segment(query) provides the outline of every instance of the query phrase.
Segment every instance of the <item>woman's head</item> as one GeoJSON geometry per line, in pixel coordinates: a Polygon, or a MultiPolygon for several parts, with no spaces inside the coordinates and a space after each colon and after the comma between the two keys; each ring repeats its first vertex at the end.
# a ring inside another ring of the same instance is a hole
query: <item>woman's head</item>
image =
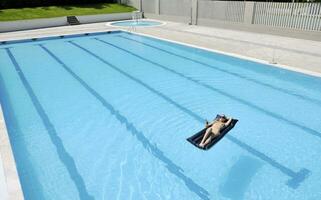
{"type": "Polygon", "coordinates": [[[224,123],[227,122],[227,119],[225,115],[221,115],[223,116],[220,116],[219,121],[224,123]]]}

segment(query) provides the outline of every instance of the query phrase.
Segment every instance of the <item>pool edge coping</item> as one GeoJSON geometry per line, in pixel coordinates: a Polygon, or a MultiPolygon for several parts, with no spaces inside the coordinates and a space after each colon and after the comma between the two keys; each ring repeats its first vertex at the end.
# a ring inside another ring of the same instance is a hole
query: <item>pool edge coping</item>
{"type": "MultiPolygon", "coordinates": [[[[249,56],[245,56],[240,54],[227,52],[225,51],[218,50],[208,47],[201,46],[188,43],[184,41],[184,42],[177,41],[175,40],[157,36],[150,34],[138,32],[140,28],[154,28],[152,27],[136,27],[136,31],[132,31],[128,30],[124,27],[119,27],[109,26],[109,24],[105,22],[104,21],[105,27],[109,27],[113,29],[107,30],[104,29],[100,30],[89,30],[83,31],[79,30],[72,33],[62,34],[54,34],[46,33],[48,34],[43,34],[38,38],[53,37],[58,37],[62,35],[68,36],[78,34],[91,33],[95,33],[114,32],[121,31],[126,32],[131,34],[135,34],[165,41],[171,42],[177,44],[188,46],[194,48],[196,48],[220,54],[234,57],[245,60],[253,61],[259,63],[279,68],[312,76],[321,78],[321,73],[319,72],[314,71],[291,66],[277,63],[272,63],[268,61],[249,56]]],[[[159,26],[166,25],[167,23],[163,21],[159,20],[152,20],[157,21],[165,23],[157,26],[159,26]]],[[[24,39],[17,39],[19,40],[26,40],[31,38],[29,37],[23,37],[24,39]]],[[[10,40],[10,39],[6,41],[15,41],[16,39],[10,40]]],[[[127,20],[119,20],[122,21],[129,21],[127,20]]],[[[112,22],[116,22],[118,21],[114,21],[112,22]]]]}
{"type": "Polygon", "coordinates": [[[133,27],[136,28],[151,28],[163,26],[167,24],[167,22],[159,20],[153,19],[148,19],[144,18],[146,19],[139,19],[142,21],[152,21],[161,23],[159,25],[145,26],[121,26],[113,25],[113,23],[121,22],[132,21],[133,21],[132,19],[128,20],[120,20],[108,22],[107,21],[106,26],[108,26],[114,28],[120,28],[118,29],[129,28],[133,27]]]}
{"type": "Polygon", "coordinates": [[[279,68],[308,75],[321,78],[321,73],[309,70],[282,64],[274,63],[261,59],[256,58],[248,56],[241,55],[236,53],[231,53],[210,48],[196,45],[187,43],[188,42],[182,42],[174,40],[156,36],[144,33],[135,32],[127,31],[129,30],[120,29],[121,31],[126,32],[130,34],[135,34],[148,37],[178,44],[200,49],[211,52],[229,56],[239,58],[243,60],[247,60],[270,66],[275,68],[279,68]]]}
{"type": "Polygon", "coordinates": [[[0,167],[0,170],[3,170],[5,184],[6,188],[4,188],[5,192],[7,193],[5,199],[16,200],[20,200],[24,199],[23,193],[18,173],[15,160],[12,149],[7,129],[5,122],[4,115],[2,110],[2,106],[0,103],[0,158],[1,160],[0,165],[3,164],[0,167]]]}

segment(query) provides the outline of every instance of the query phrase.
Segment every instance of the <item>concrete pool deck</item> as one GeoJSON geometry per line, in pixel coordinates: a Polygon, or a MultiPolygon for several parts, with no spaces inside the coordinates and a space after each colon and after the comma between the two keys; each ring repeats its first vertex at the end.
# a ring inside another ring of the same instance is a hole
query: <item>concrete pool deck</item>
{"type": "MultiPolygon", "coordinates": [[[[321,77],[321,41],[295,38],[234,30],[199,26],[191,26],[181,23],[167,22],[162,26],[144,28],[142,27],[137,27],[134,33],[144,34],[155,37],[187,44],[211,50],[254,60],[265,63],[275,63],[280,64],[275,66],[301,72],[312,75],[321,77]]],[[[0,199],[23,199],[22,192],[8,136],[2,112],[0,108],[0,190],[0,199]]],[[[118,30],[122,30],[119,28],[108,26],[104,23],[89,24],[74,26],[67,26],[15,32],[0,33],[0,41],[4,41],[63,35],[118,30]]],[[[124,28],[125,31],[131,31],[131,28],[124,28]]]]}

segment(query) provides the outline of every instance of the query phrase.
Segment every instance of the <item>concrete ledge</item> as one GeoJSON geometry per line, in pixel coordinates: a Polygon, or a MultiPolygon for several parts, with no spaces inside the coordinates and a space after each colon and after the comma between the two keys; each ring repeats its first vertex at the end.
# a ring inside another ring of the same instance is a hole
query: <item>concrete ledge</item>
{"type": "Polygon", "coordinates": [[[2,186],[0,189],[0,196],[2,200],[20,200],[24,199],[22,190],[14,158],[6,127],[1,106],[0,107],[0,162],[0,186],[2,186]]]}
{"type": "Polygon", "coordinates": [[[165,15],[161,15],[149,13],[144,13],[144,17],[149,18],[161,20],[170,21],[186,23],[187,24],[191,22],[191,17],[183,16],[179,16],[165,15]]]}
{"type": "MultiPolygon", "coordinates": [[[[215,48],[210,48],[202,46],[197,45],[199,44],[194,44],[183,41],[174,40],[163,37],[161,37],[144,33],[136,32],[134,34],[140,35],[157,39],[187,46],[212,52],[224,55],[242,59],[243,60],[251,61],[267,65],[271,67],[275,67],[285,69],[291,71],[297,72],[308,75],[317,77],[321,77],[321,72],[308,69],[306,69],[290,66],[282,64],[272,63],[268,61],[260,59],[253,57],[245,56],[240,54],[232,53],[227,52],[214,49],[215,48]]],[[[122,30],[122,31],[130,33],[130,32],[126,30],[122,30]]]]}
{"type": "Polygon", "coordinates": [[[132,18],[132,13],[116,13],[112,14],[107,14],[95,15],[91,15],[77,16],[77,17],[81,24],[92,23],[101,22],[110,21],[123,20],[127,20],[132,18]]]}
{"type": "Polygon", "coordinates": [[[68,24],[66,18],[67,17],[59,17],[57,18],[35,19],[31,20],[20,20],[16,21],[0,22],[0,32],[4,32],[15,31],[33,29],[37,29],[42,28],[59,26],[63,26],[68,24]]]}
{"type": "Polygon", "coordinates": [[[238,30],[252,32],[267,34],[283,36],[310,40],[321,41],[321,32],[319,31],[306,31],[302,30],[285,28],[268,26],[265,25],[251,24],[242,23],[225,21],[217,20],[210,19],[198,18],[197,23],[198,21],[197,25],[214,27],[219,28],[238,30]]]}
{"type": "MultiPolygon", "coordinates": [[[[12,21],[4,22],[0,22],[0,33],[3,32],[7,32],[24,30],[35,29],[46,28],[51,27],[64,26],[68,25],[66,17],[58,17],[56,18],[48,18],[42,19],[24,20],[12,21]]],[[[108,21],[123,20],[127,20],[132,18],[132,13],[130,12],[128,13],[117,13],[109,14],[91,15],[77,16],[78,19],[82,24],[99,22],[108,21]]]]}
{"type": "MultiPolygon", "coordinates": [[[[321,31],[313,31],[294,29],[278,27],[269,26],[256,24],[251,24],[228,21],[217,20],[206,18],[197,18],[197,21],[193,20],[197,25],[228,29],[259,33],[275,35],[302,39],[318,41],[321,41],[321,31]]],[[[153,13],[144,13],[144,16],[147,18],[162,20],[176,22],[180,22],[188,24],[192,20],[190,16],[180,16],[164,15],[160,15],[153,13]]]]}

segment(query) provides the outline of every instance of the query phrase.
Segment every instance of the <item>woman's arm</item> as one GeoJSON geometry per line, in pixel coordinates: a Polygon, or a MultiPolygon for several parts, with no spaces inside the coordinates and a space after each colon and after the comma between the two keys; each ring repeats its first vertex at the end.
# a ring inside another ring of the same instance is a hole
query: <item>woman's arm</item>
{"type": "Polygon", "coordinates": [[[225,124],[225,126],[229,126],[232,121],[232,117],[230,118],[229,119],[225,124]]]}
{"type": "Polygon", "coordinates": [[[208,128],[209,127],[209,123],[206,119],[205,126],[205,128],[208,128]]]}
{"type": "Polygon", "coordinates": [[[205,128],[209,128],[210,127],[214,124],[216,120],[210,123],[206,120],[205,128]]]}

